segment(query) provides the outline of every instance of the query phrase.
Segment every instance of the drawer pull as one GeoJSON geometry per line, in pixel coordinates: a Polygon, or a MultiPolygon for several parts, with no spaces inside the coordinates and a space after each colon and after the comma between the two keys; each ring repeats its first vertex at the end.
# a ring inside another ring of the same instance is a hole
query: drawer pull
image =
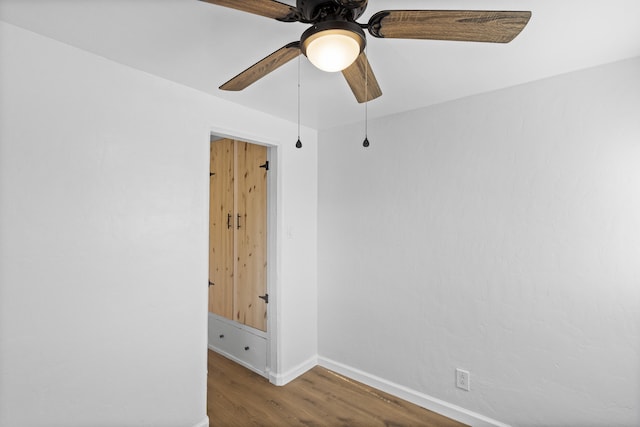
{"type": "Polygon", "coordinates": [[[244,349],[246,351],[247,351],[251,348],[249,346],[245,346],[244,349]]]}
{"type": "Polygon", "coordinates": [[[224,334],[220,334],[219,337],[221,339],[225,338],[224,337],[224,334]]]}

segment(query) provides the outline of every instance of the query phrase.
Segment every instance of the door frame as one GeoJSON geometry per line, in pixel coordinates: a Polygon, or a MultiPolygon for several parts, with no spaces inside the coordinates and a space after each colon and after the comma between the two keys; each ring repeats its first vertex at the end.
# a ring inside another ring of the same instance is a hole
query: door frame
{"type": "MultiPolygon", "coordinates": [[[[267,346],[266,365],[266,375],[270,382],[275,384],[280,370],[278,355],[279,321],[278,317],[279,297],[279,283],[278,279],[280,271],[279,258],[280,247],[278,205],[278,191],[280,187],[280,179],[278,170],[280,151],[277,144],[266,142],[251,135],[243,135],[236,133],[229,133],[221,129],[211,128],[207,140],[207,154],[211,143],[216,138],[229,138],[267,147],[267,159],[269,163],[269,173],[267,173],[267,276],[266,291],[269,295],[269,302],[267,306],[267,321],[266,342],[267,346]]],[[[209,230],[209,191],[207,191],[207,202],[205,214],[208,234],[209,230]]],[[[209,315],[207,311],[207,328],[208,330],[209,315]]],[[[207,163],[210,157],[206,155],[207,163]]]]}

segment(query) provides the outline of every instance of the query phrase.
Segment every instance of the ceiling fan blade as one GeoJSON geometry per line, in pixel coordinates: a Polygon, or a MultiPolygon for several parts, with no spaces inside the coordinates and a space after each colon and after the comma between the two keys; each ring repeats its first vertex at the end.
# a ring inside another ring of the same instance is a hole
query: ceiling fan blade
{"type": "Polygon", "coordinates": [[[297,41],[288,44],[269,55],[220,86],[218,89],[232,91],[239,91],[244,89],[253,83],[300,55],[300,43],[297,41]]]}
{"type": "Polygon", "coordinates": [[[296,21],[296,9],[292,6],[273,0],[200,0],[205,2],[222,6],[278,20],[287,21],[296,21]]]}
{"type": "Polygon", "coordinates": [[[382,92],[380,88],[366,56],[364,52],[362,52],[353,64],[346,68],[342,73],[359,103],[370,101],[382,95],[382,92]]]}
{"type": "Polygon", "coordinates": [[[507,43],[514,39],[527,24],[531,16],[531,11],[458,11],[436,10],[391,10],[376,13],[369,21],[369,31],[374,37],[391,38],[444,40],[507,43]]]}

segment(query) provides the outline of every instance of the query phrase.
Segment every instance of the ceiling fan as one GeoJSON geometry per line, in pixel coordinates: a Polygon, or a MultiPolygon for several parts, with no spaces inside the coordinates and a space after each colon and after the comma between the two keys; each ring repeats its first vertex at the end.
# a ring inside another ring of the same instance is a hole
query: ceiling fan
{"type": "Polygon", "coordinates": [[[368,0],[296,0],[296,7],[274,0],[201,0],[206,2],[286,22],[299,22],[311,25],[302,35],[299,41],[291,42],[269,55],[220,86],[222,90],[237,91],[242,90],[303,53],[319,69],[331,72],[341,71],[359,103],[371,100],[383,95],[364,52],[366,41],[365,28],[374,38],[422,39],[506,43],[514,39],[527,24],[531,16],[531,11],[409,10],[386,10],[375,13],[366,24],[355,22],[366,10],[368,0]]]}

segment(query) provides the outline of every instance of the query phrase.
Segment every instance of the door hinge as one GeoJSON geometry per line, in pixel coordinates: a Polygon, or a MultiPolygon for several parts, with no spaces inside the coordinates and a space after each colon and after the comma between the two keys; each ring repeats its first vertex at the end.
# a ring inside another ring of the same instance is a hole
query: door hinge
{"type": "Polygon", "coordinates": [[[265,168],[268,172],[269,168],[269,161],[266,161],[264,164],[259,166],[261,168],[265,168]]]}
{"type": "Polygon", "coordinates": [[[215,173],[214,172],[210,172],[210,177],[215,175],[215,173]]]}
{"type": "Polygon", "coordinates": [[[215,283],[214,283],[210,281],[208,283],[209,288],[211,286],[215,286],[215,283]]]}
{"type": "Polygon", "coordinates": [[[263,299],[268,305],[269,301],[269,296],[268,294],[264,294],[266,295],[258,296],[258,298],[263,299]]]}

